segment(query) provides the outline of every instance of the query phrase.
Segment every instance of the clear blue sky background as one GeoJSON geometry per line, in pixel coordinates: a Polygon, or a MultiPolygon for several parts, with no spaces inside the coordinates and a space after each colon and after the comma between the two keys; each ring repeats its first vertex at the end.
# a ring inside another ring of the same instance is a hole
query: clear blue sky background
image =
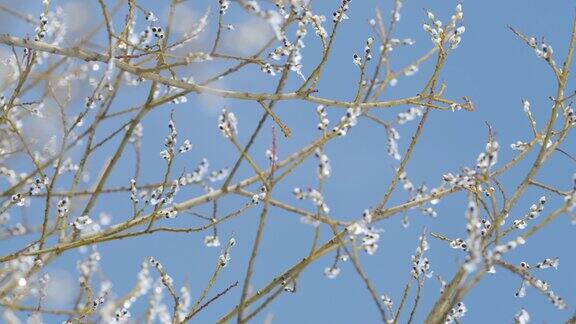
{"type": "MultiPolygon", "coordinates": [[[[531,131],[522,109],[521,98],[529,99],[539,127],[545,123],[551,104],[548,97],[555,94],[555,82],[548,66],[506,28],[508,23],[529,35],[542,36],[553,46],[557,57],[565,55],[575,8],[572,1],[468,1],[463,4],[466,30],[460,47],[450,54],[440,78],[447,86],[446,95],[451,98],[470,97],[477,107],[475,112],[433,112],[406,171],[414,184],[426,183],[430,188],[440,184],[442,174],[473,165],[487,138],[486,121],[492,125],[501,145],[500,162],[509,160],[515,153],[508,147],[511,142],[530,139],[531,131]]],[[[516,299],[513,294],[521,281],[500,268],[496,276],[487,276],[464,300],[469,310],[463,323],[511,323],[513,315],[523,307],[529,311],[534,323],[558,323],[572,316],[576,302],[576,267],[574,227],[566,216],[561,216],[520,248],[504,258],[517,265],[520,261],[535,263],[547,257],[560,257],[559,271],[544,270],[537,273],[538,277],[551,283],[553,290],[567,301],[569,308],[558,312],[545,297],[530,287],[524,299],[516,299]]],[[[332,141],[325,149],[332,162],[333,176],[326,181],[325,196],[335,219],[353,219],[381,199],[397,162],[386,155],[385,129],[364,118],[348,136],[332,141]]],[[[340,276],[332,281],[324,277],[323,270],[334,260],[332,253],[311,265],[301,274],[297,294],[283,294],[253,321],[260,324],[268,313],[274,314],[274,323],[374,323],[379,321],[379,315],[363,284],[349,263],[343,264],[340,276]]],[[[114,282],[114,291],[121,296],[133,287],[142,261],[150,255],[161,261],[178,286],[189,284],[194,299],[206,284],[220,250],[203,246],[203,234],[155,235],[100,244],[102,274],[114,282]]],[[[379,293],[390,295],[397,306],[410,269],[410,259],[423,228],[452,237],[465,237],[466,196],[461,193],[444,200],[437,206],[438,218],[432,219],[415,210],[408,212],[411,224],[407,230],[401,226],[401,214],[377,225],[384,229],[378,252],[373,256],[362,255],[362,264],[379,293]]],[[[208,158],[214,168],[228,166],[238,157],[234,149],[217,130],[217,113],[225,103],[239,119],[239,138],[244,144],[261,114],[261,108],[253,103],[204,98],[191,94],[186,104],[174,106],[180,139],[189,138],[194,144],[193,150],[178,160],[175,171],[192,170],[202,157],[208,158]]],[[[387,18],[393,1],[354,0],[349,11],[350,19],[342,23],[319,89],[319,95],[349,101],[355,95],[358,72],[352,61],[352,53],[361,52],[371,32],[367,21],[374,16],[374,8],[379,7],[387,18]]],[[[253,281],[254,287],[259,288],[307,253],[313,238],[313,228],[300,223],[299,218],[278,209],[271,209],[253,281]]],[[[392,68],[399,68],[428,51],[432,43],[421,27],[428,9],[445,22],[453,12],[457,1],[405,1],[396,37],[416,39],[414,47],[396,49],[392,54],[392,68]]],[[[236,280],[242,282],[257,225],[260,208],[255,208],[218,228],[222,242],[234,232],[238,243],[213,292],[219,291],[236,280]]],[[[279,156],[283,158],[318,136],[315,105],[304,102],[290,101],[277,104],[277,113],[293,131],[293,137],[279,139],[279,156]]],[[[142,183],[161,180],[164,164],[159,155],[166,132],[170,106],[155,109],[144,121],[142,183]]],[[[295,187],[315,187],[315,160],[311,159],[275,190],[275,198],[312,210],[310,202],[296,201],[290,191],[295,187]]],[[[273,92],[278,77],[269,77],[252,65],[219,85],[230,89],[273,92]]],[[[430,237],[428,255],[434,273],[449,279],[465,255],[430,237]]],[[[556,153],[536,178],[569,190],[576,163],[556,153]]],[[[400,79],[397,86],[386,91],[381,99],[400,98],[418,93],[431,71],[434,63],[426,62],[415,76],[400,79]]],[[[93,216],[106,210],[116,222],[129,217],[130,204],[128,194],[101,196],[93,216]]],[[[197,316],[196,323],[211,323],[238,302],[241,289],[237,288],[197,316]]],[[[111,109],[116,110],[143,104],[149,81],[136,88],[125,88],[111,109]]],[[[439,283],[433,278],[425,284],[422,299],[415,322],[422,322],[439,294],[439,283]]],[[[133,174],[133,153],[129,148],[108,183],[112,185],[126,185],[133,174]]],[[[62,276],[76,276],[75,261],[86,256],[71,250],[49,268],[62,276]]],[[[306,40],[303,73],[308,75],[320,55],[319,41],[310,30],[306,40]]],[[[0,13],[0,32],[21,36],[33,33],[33,29],[0,13]]],[[[533,155],[501,179],[509,193],[513,190],[534,159],[533,155]]],[[[511,218],[520,217],[544,192],[531,187],[511,214],[511,218]]],[[[265,165],[264,151],[271,141],[268,123],[252,151],[261,166],[265,165]]],[[[112,142],[89,163],[93,179],[118,142],[112,142]]],[[[196,14],[181,19],[196,19],[210,3],[215,17],[216,1],[188,1],[183,5],[196,14]]],[[[2,0],[3,4],[38,15],[39,1],[14,1],[2,0]]],[[[140,0],[139,4],[155,12],[164,22],[168,1],[140,0]]],[[[101,20],[97,2],[91,1],[83,13],[88,27],[101,20]]],[[[250,18],[233,4],[224,21],[239,26],[250,18]]],[[[316,0],[315,12],[330,17],[338,1],[316,0]]],[[[223,214],[240,206],[247,199],[234,197],[221,200],[220,209],[223,214]]],[[[401,153],[405,149],[416,123],[399,126],[401,153]]],[[[188,71],[199,81],[207,72],[222,70],[222,65],[212,64],[210,70],[194,64],[188,71]]],[[[18,245],[30,241],[28,237],[0,243],[1,253],[14,250],[18,245]]],[[[183,213],[171,223],[182,226],[199,225],[198,219],[183,213]]],[[[373,112],[388,121],[409,107],[373,112]]],[[[201,193],[196,189],[186,189],[175,198],[180,201],[201,193]]],[[[561,148],[575,154],[576,142],[572,135],[561,148]]],[[[131,309],[135,319],[147,303],[142,299],[131,309]]],[[[400,203],[408,198],[400,188],[390,203],[400,203]]],[[[548,195],[550,203],[545,210],[551,210],[561,202],[561,198],[548,195]]],[[[295,89],[300,79],[292,73],[287,89],[295,89]]],[[[336,122],[342,111],[329,110],[329,118],[336,122]]],[[[252,174],[245,164],[236,180],[252,174]]],[[[75,1],[53,1],[53,6],[69,6],[75,1]]],[[[115,17],[115,30],[121,30],[122,14],[115,17]]],[[[81,103],[88,89],[78,91],[77,106],[81,103]]],[[[212,40],[215,31],[212,23],[205,40],[212,40]]],[[[112,122],[101,131],[102,136],[119,122],[112,122]]],[[[321,242],[329,238],[329,230],[323,229],[321,242]]],[[[575,78],[570,77],[568,90],[574,90],[575,78]]],[[[208,205],[194,211],[209,212],[208,205]]],[[[330,21],[324,24],[328,32],[332,25],[330,21]]],[[[194,47],[203,48],[200,40],[194,47]]],[[[413,290],[408,305],[413,303],[413,290]]],[[[144,26],[140,15],[139,27],[144,26]]]]}

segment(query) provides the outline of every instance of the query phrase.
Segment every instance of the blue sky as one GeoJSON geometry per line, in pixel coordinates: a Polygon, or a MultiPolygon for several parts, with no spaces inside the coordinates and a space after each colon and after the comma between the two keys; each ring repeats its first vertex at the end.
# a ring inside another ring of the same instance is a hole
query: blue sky
{"type": "MultiPolygon", "coordinates": [[[[463,2],[465,31],[459,48],[451,52],[439,79],[447,85],[446,96],[455,100],[467,95],[477,107],[474,112],[433,111],[407,168],[408,175],[414,184],[439,185],[443,174],[474,165],[477,156],[484,148],[487,136],[486,121],[492,126],[501,145],[499,164],[515,155],[508,144],[521,140],[528,141],[532,134],[522,108],[522,98],[529,100],[539,127],[547,120],[556,84],[548,66],[507,29],[510,24],[530,36],[542,37],[553,46],[559,62],[566,52],[574,9],[573,3],[536,1],[491,1],[463,2]]],[[[569,308],[558,312],[543,295],[530,287],[522,300],[513,296],[521,280],[502,269],[494,276],[487,276],[464,300],[469,310],[463,323],[510,323],[515,313],[525,307],[535,323],[556,323],[567,320],[575,312],[576,268],[574,227],[567,216],[561,216],[529,240],[525,246],[508,254],[506,260],[515,264],[524,261],[535,263],[547,257],[560,257],[559,271],[543,270],[537,276],[551,283],[553,290],[567,301],[569,308]]],[[[175,171],[192,170],[202,157],[208,158],[215,169],[231,165],[238,155],[217,129],[217,113],[225,105],[237,115],[239,122],[239,140],[245,144],[262,111],[255,103],[191,95],[185,104],[157,108],[144,119],[142,182],[159,181],[165,164],[157,153],[162,149],[170,109],[174,109],[180,139],[189,138],[195,147],[175,164],[175,171]]],[[[382,127],[363,117],[347,136],[330,142],[324,149],[330,158],[333,174],[325,183],[325,197],[334,218],[346,220],[358,218],[364,209],[376,205],[383,195],[398,163],[386,154],[386,133],[382,127]]],[[[268,314],[273,314],[273,323],[371,323],[379,321],[379,315],[363,284],[350,263],[344,263],[339,277],[330,281],[322,273],[333,261],[332,252],[308,267],[300,277],[297,294],[283,294],[253,321],[260,324],[268,314]]],[[[124,294],[134,285],[141,262],[150,255],[163,263],[178,286],[189,284],[194,299],[208,280],[220,250],[203,246],[204,234],[155,235],[100,244],[102,274],[113,282],[115,293],[124,294]]],[[[433,219],[415,210],[409,211],[410,227],[402,228],[400,214],[377,225],[383,229],[378,252],[372,256],[361,254],[362,264],[380,294],[389,294],[397,305],[410,270],[410,259],[423,229],[453,237],[465,237],[466,196],[461,192],[441,201],[437,207],[438,217],[433,219]]],[[[379,7],[386,17],[393,1],[357,0],[351,3],[348,19],[342,24],[318,89],[321,96],[343,100],[353,100],[359,71],[352,63],[352,53],[361,52],[371,32],[367,21],[374,16],[374,8],[379,7]]],[[[306,254],[312,242],[314,228],[300,223],[299,218],[279,209],[271,209],[253,279],[253,287],[260,287],[306,254]]],[[[392,68],[399,68],[428,51],[433,44],[422,27],[426,8],[444,21],[449,20],[457,1],[406,1],[395,37],[415,39],[415,45],[392,52],[392,68]]],[[[238,243],[232,251],[232,262],[224,270],[212,292],[220,291],[232,282],[243,280],[259,216],[259,206],[218,228],[222,242],[233,233],[238,243]]],[[[278,138],[278,150],[281,159],[317,137],[315,105],[301,101],[279,102],[275,111],[294,133],[289,139],[278,138]]],[[[310,159],[274,190],[274,198],[313,211],[310,201],[296,201],[291,192],[294,187],[314,187],[316,160],[310,159]]],[[[266,75],[253,66],[216,84],[227,89],[273,92],[278,78],[266,75]]],[[[448,280],[465,255],[430,237],[431,248],[427,254],[434,272],[448,280]]],[[[576,164],[563,155],[555,153],[536,178],[569,190],[576,164]]],[[[382,100],[414,95],[423,87],[434,66],[430,61],[423,64],[416,75],[402,78],[382,95],[382,100]]],[[[100,197],[94,214],[106,210],[117,221],[127,218],[130,207],[128,193],[100,197]]],[[[239,301],[241,288],[237,288],[198,315],[196,323],[212,322],[239,301]]],[[[271,34],[269,29],[243,13],[233,4],[224,19],[240,32],[244,23],[250,25],[253,33],[271,34]]],[[[545,193],[551,199],[545,210],[552,210],[562,199],[531,187],[510,214],[520,216],[545,193]]],[[[138,87],[126,88],[111,108],[118,110],[143,103],[149,82],[138,87]]],[[[439,295],[439,283],[433,278],[424,285],[422,300],[414,322],[421,322],[439,295]]],[[[110,186],[127,184],[133,172],[133,152],[129,148],[108,182],[110,186]]],[[[303,73],[307,76],[320,57],[320,43],[310,30],[303,53],[303,73]]],[[[71,250],[48,268],[74,281],[76,260],[86,256],[71,250]]],[[[216,1],[187,1],[181,6],[182,24],[196,20],[210,3],[213,7],[211,18],[215,17],[216,1]]],[[[511,193],[535,158],[534,154],[500,179],[511,193]]],[[[79,10],[85,26],[78,22],[78,32],[100,20],[97,2],[70,9],[79,10]]],[[[263,153],[271,141],[269,121],[251,152],[261,167],[267,164],[263,153]]],[[[0,23],[0,32],[21,36],[33,32],[33,28],[7,19],[0,23]]],[[[116,145],[117,140],[101,150],[89,164],[93,179],[116,145]]],[[[188,70],[197,80],[223,68],[222,64],[210,64],[208,68],[195,64],[188,70]]],[[[416,125],[412,122],[398,127],[401,153],[405,150],[416,125]]],[[[156,12],[162,23],[166,13],[164,1],[140,0],[139,5],[156,12]]],[[[220,209],[224,214],[246,203],[246,198],[234,196],[221,200],[220,209]]],[[[330,16],[338,1],[315,1],[315,13],[330,16]]],[[[39,5],[28,0],[18,4],[5,0],[0,2],[34,14],[39,13],[39,5]]],[[[375,115],[389,121],[407,106],[375,111],[375,115]]],[[[198,219],[182,213],[172,224],[183,226],[199,225],[198,219]]],[[[205,42],[213,39],[215,31],[212,24],[207,33],[192,47],[207,49],[205,42]]],[[[0,243],[0,252],[10,251],[28,238],[0,243]]],[[[389,205],[400,203],[408,198],[399,187],[389,205]]],[[[200,190],[188,189],[175,198],[180,201],[199,194],[200,190]]],[[[561,147],[573,154],[576,142],[573,134],[561,147]]],[[[231,44],[222,51],[238,51],[235,35],[226,35],[231,44]]],[[[245,162],[235,180],[250,176],[252,172],[245,162]]],[[[286,88],[296,89],[301,79],[293,73],[286,88]]],[[[142,299],[132,309],[135,318],[147,303],[142,299]]],[[[53,6],[78,6],[75,1],[53,1],[53,6]]],[[[329,109],[330,120],[337,121],[342,111],[329,109]]],[[[120,123],[111,122],[102,129],[101,137],[120,123]]],[[[320,241],[330,238],[330,230],[323,228],[320,241]]],[[[77,104],[81,103],[85,89],[79,88],[77,104]]],[[[114,19],[116,30],[121,28],[122,17],[114,19]]],[[[209,205],[194,210],[209,214],[209,205]]],[[[568,92],[575,87],[574,77],[569,80],[568,92]]],[[[324,26],[330,32],[332,24],[329,20],[324,26]]]]}

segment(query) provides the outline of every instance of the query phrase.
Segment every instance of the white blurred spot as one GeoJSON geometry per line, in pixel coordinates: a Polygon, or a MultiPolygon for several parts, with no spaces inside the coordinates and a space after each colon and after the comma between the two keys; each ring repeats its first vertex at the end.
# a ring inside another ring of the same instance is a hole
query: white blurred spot
{"type": "MultiPolygon", "coordinates": [[[[64,23],[66,27],[67,31],[72,33],[85,31],[93,25],[86,22],[96,21],[92,15],[95,8],[90,5],[88,1],[70,1],[63,6],[64,18],[64,23]]],[[[101,16],[101,11],[97,14],[101,16]]]]}
{"type": "Polygon", "coordinates": [[[260,18],[253,17],[241,23],[235,25],[236,29],[235,33],[226,33],[224,41],[222,44],[226,44],[226,50],[232,54],[243,55],[252,55],[264,45],[269,39],[275,35],[269,23],[260,18]]]}
{"type": "Polygon", "coordinates": [[[73,300],[78,289],[78,285],[70,273],[62,270],[55,270],[49,274],[51,279],[47,286],[47,294],[46,301],[48,307],[57,308],[63,308],[69,306],[73,300]]]}
{"type": "Polygon", "coordinates": [[[21,287],[25,287],[27,283],[27,282],[26,278],[23,277],[19,279],[18,282],[18,286],[21,287]]]}

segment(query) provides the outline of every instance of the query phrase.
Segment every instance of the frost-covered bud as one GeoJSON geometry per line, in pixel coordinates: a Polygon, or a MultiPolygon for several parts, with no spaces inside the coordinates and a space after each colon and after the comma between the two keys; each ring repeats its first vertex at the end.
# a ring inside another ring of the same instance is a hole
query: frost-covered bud
{"type": "Polygon", "coordinates": [[[229,173],[229,169],[227,168],[224,168],[210,172],[208,179],[210,182],[214,182],[223,180],[227,177],[229,173]]]}
{"type": "Polygon", "coordinates": [[[178,212],[175,208],[171,207],[160,211],[159,213],[166,218],[174,218],[177,216],[178,212]]]}
{"type": "Polygon", "coordinates": [[[384,305],[389,308],[393,307],[393,302],[391,298],[387,295],[383,295],[380,297],[384,305]]]}
{"type": "Polygon", "coordinates": [[[271,64],[267,63],[261,66],[261,71],[271,76],[275,76],[276,74],[276,70],[271,64]]]}
{"type": "Polygon", "coordinates": [[[160,153],[160,155],[164,160],[169,161],[171,160],[171,155],[169,151],[167,150],[162,150],[160,153]]]}
{"type": "Polygon", "coordinates": [[[265,155],[268,160],[272,162],[272,161],[274,162],[278,161],[278,158],[277,153],[276,155],[274,151],[273,153],[273,149],[268,149],[265,151],[265,155]]]}
{"type": "Polygon", "coordinates": [[[540,206],[541,205],[544,205],[546,202],[546,197],[544,196],[542,196],[539,201],[540,206]]]}
{"type": "Polygon", "coordinates": [[[297,187],[293,189],[293,193],[297,199],[301,200],[305,198],[306,197],[305,192],[301,189],[297,187]]]}
{"type": "Polygon", "coordinates": [[[335,266],[331,266],[333,267],[326,267],[324,270],[324,274],[327,278],[332,279],[336,278],[339,274],[341,269],[335,266]]]}
{"type": "Polygon", "coordinates": [[[219,10],[220,14],[224,15],[226,12],[230,4],[230,1],[228,0],[219,0],[219,4],[220,8],[219,10]]]}
{"type": "Polygon", "coordinates": [[[218,236],[214,235],[209,235],[204,237],[204,244],[208,247],[218,247],[221,245],[219,240],[218,236]]]}
{"type": "Polygon", "coordinates": [[[254,194],[252,197],[252,202],[253,204],[257,204],[261,201],[265,199],[267,194],[267,191],[265,186],[262,186],[260,189],[260,193],[254,194]]]}
{"type": "Polygon", "coordinates": [[[186,139],[180,147],[179,149],[179,153],[183,153],[189,151],[192,147],[192,145],[189,139],[186,139]]]}
{"type": "Polygon", "coordinates": [[[128,309],[125,308],[121,308],[121,309],[117,311],[115,315],[116,319],[116,322],[121,322],[131,317],[131,314],[128,309]]]}
{"type": "Polygon", "coordinates": [[[518,313],[516,313],[514,317],[515,323],[522,324],[528,324],[530,320],[530,316],[529,314],[525,309],[521,309],[518,313]]]}
{"type": "Polygon", "coordinates": [[[342,3],[337,10],[333,12],[333,22],[336,23],[348,19],[348,17],[345,12],[348,10],[349,6],[349,0],[343,0],[342,3]]]}
{"type": "Polygon", "coordinates": [[[552,267],[555,269],[557,269],[559,264],[559,258],[547,258],[542,261],[538,263],[537,263],[535,267],[541,269],[545,269],[551,267],[552,267]]]}
{"type": "Polygon", "coordinates": [[[37,177],[32,183],[29,190],[29,195],[34,195],[39,194],[41,190],[49,184],[49,179],[46,177],[37,177]]]}
{"type": "Polygon", "coordinates": [[[326,110],[324,105],[318,105],[316,111],[317,114],[320,120],[317,127],[320,130],[325,130],[330,122],[327,116],[326,110]]]}
{"type": "Polygon", "coordinates": [[[459,322],[461,318],[465,316],[467,309],[463,302],[458,302],[455,307],[451,309],[446,318],[445,324],[446,323],[452,323],[456,321],[458,321],[459,322]]]}
{"type": "Polygon", "coordinates": [[[75,227],[74,228],[77,230],[82,230],[86,228],[89,225],[93,223],[93,221],[88,215],[84,215],[76,218],[77,219],[68,225],[75,227]]]}
{"type": "Polygon", "coordinates": [[[220,255],[219,258],[220,266],[225,267],[227,267],[226,266],[230,260],[230,254],[226,251],[220,255]]]}
{"type": "Polygon", "coordinates": [[[455,249],[459,249],[466,250],[467,248],[467,244],[463,239],[459,238],[458,238],[456,239],[455,239],[450,242],[450,246],[455,249]]]}
{"type": "Polygon", "coordinates": [[[513,222],[513,226],[519,229],[525,229],[527,225],[527,223],[523,220],[516,220],[513,222]]]}
{"type": "Polygon", "coordinates": [[[526,289],[524,283],[524,281],[523,280],[521,286],[517,289],[515,293],[515,297],[520,298],[524,298],[526,295],[526,289]]]}
{"type": "Polygon", "coordinates": [[[237,135],[238,132],[237,127],[237,120],[233,112],[230,112],[225,109],[223,109],[219,117],[218,123],[218,127],[226,138],[237,135]]]}
{"type": "Polygon", "coordinates": [[[511,144],[510,146],[512,150],[516,150],[521,151],[525,150],[528,146],[528,143],[520,141],[518,141],[516,142],[511,144]]]}
{"type": "Polygon", "coordinates": [[[164,30],[160,27],[153,26],[152,28],[151,26],[151,30],[154,36],[155,37],[159,39],[163,39],[165,37],[164,30]]]}
{"type": "Polygon", "coordinates": [[[353,63],[358,66],[361,66],[362,64],[362,60],[360,56],[358,54],[354,53],[353,56],[353,63]]]}
{"type": "Polygon", "coordinates": [[[146,13],[145,18],[148,21],[152,22],[156,22],[158,19],[153,12],[150,11],[146,13]]]}
{"type": "Polygon", "coordinates": [[[315,154],[319,161],[318,165],[317,174],[317,175],[319,179],[323,179],[329,177],[331,173],[331,168],[329,159],[327,155],[323,153],[321,149],[317,148],[315,151],[315,154]]]}
{"type": "Polygon", "coordinates": [[[12,204],[14,204],[18,206],[24,206],[26,203],[26,197],[23,195],[19,193],[18,193],[11,196],[11,200],[12,204]]]}
{"type": "Polygon", "coordinates": [[[64,216],[65,215],[69,212],[69,208],[70,204],[69,200],[67,197],[63,197],[57,204],[57,211],[60,216],[64,216]]]}
{"type": "Polygon", "coordinates": [[[91,97],[87,97],[85,100],[85,106],[90,109],[92,109],[96,107],[96,103],[94,99],[91,97]]]}
{"type": "Polygon", "coordinates": [[[130,182],[130,198],[136,205],[139,201],[138,196],[138,191],[136,185],[136,181],[135,179],[131,179],[130,182]]]}
{"type": "Polygon", "coordinates": [[[372,215],[369,209],[366,209],[363,211],[362,218],[364,220],[365,224],[370,224],[372,221],[372,215]]]}

